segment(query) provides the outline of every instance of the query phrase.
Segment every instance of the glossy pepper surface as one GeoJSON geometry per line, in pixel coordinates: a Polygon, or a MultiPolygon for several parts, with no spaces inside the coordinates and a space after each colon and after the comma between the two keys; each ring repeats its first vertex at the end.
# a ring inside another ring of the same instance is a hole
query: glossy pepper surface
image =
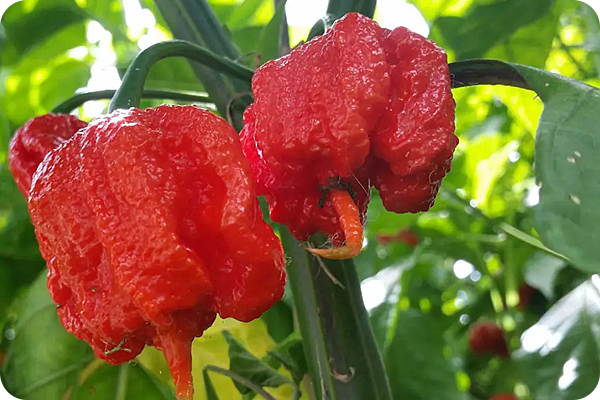
{"type": "Polygon", "coordinates": [[[38,166],[49,152],[70,138],[80,129],[86,127],[87,123],[72,115],[64,114],[45,114],[32,119],[16,131],[11,140],[8,159],[11,172],[18,187],[26,199],[31,185],[31,179],[38,166]]]}
{"type": "Polygon", "coordinates": [[[244,157],[235,131],[220,117],[194,106],[161,106],[153,109],[118,110],[95,120],[46,156],[34,175],[29,200],[30,212],[42,253],[49,269],[48,285],[62,323],[68,331],[90,344],[98,357],[112,363],[126,362],[138,355],[146,344],[153,345],[164,352],[180,397],[192,398],[191,342],[212,324],[217,315],[248,321],[258,317],[282,297],[285,283],[283,252],[277,237],[262,218],[248,161],[244,157]]]}
{"type": "Polygon", "coordinates": [[[256,71],[252,83],[255,101],[244,113],[245,126],[241,135],[244,152],[251,162],[257,181],[259,194],[266,194],[273,220],[285,224],[299,240],[305,240],[312,234],[320,231],[328,234],[335,244],[342,244],[348,234],[342,227],[330,194],[340,190],[348,192],[352,196],[358,212],[357,219],[363,223],[371,186],[377,187],[386,209],[399,213],[425,211],[432,206],[443,177],[449,171],[453,152],[458,140],[454,134],[454,101],[452,95],[446,55],[438,46],[419,35],[401,27],[392,31],[379,27],[374,21],[355,13],[349,13],[324,34],[293,50],[289,55],[267,63],[256,71]]]}

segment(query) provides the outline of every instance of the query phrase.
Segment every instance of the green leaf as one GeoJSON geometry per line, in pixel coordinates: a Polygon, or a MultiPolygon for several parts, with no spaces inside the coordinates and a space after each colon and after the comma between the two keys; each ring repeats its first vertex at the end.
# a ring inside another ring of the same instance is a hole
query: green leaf
{"type": "Polygon", "coordinates": [[[231,30],[246,26],[251,19],[257,12],[259,9],[267,0],[244,0],[241,4],[236,7],[224,22],[231,30]]]}
{"type": "Polygon", "coordinates": [[[544,244],[558,256],[562,255],[573,262],[574,266],[585,271],[595,273],[600,272],[600,260],[597,255],[597,245],[600,241],[600,213],[597,206],[597,200],[600,195],[600,185],[594,184],[600,174],[597,151],[600,147],[600,137],[595,133],[600,123],[600,90],[578,81],[531,67],[492,60],[473,60],[450,64],[454,84],[461,86],[480,84],[502,84],[533,89],[545,104],[536,135],[535,154],[535,176],[540,187],[539,204],[534,208],[533,223],[544,244]]]}
{"type": "Polygon", "coordinates": [[[71,25],[52,36],[32,49],[13,66],[10,77],[6,80],[6,89],[0,100],[0,105],[4,113],[14,124],[19,125],[36,115],[45,113],[54,107],[59,100],[63,100],[71,96],[74,90],[87,84],[90,76],[89,68],[91,63],[90,59],[78,60],[71,59],[66,53],[71,49],[86,44],[85,35],[85,25],[81,23],[71,25]]]}
{"type": "MultiPolygon", "coordinates": [[[[227,331],[222,332],[229,346],[230,368],[231,371],[247,379],[258,386],[277,387],[291,382],[274,369],[250,353],[227,331]]],[[[250,392],[251,389],[235,381],[236,386],[240,393],[244,394],[250,392]]]]}
{"type": "Polygon", "coordinates": [[[15,63],[35,47],[45,42],[56,33],[73,24],[85,21],[86,15],[72,0],[64,1],[44,2],[31,10],[25,2],[17,2],[10,7],[2,17],[2,25],[5,30],[7,40],[1,55],[1,65],[10,65],[15,63]]]}
{"type": "Polygon", "coordinates": [[[501,223],[499,227],[505,232],[526,243],[536,248],[545,252],[550,255],[560,258],[566,261],[570,260],[564,256],[552,250],[547,247],[538,239],[520,230],[505,223],[501,223]]]}
{"type": "Polygon", "coordinates": [[[371,310],[370,315],[370,319],[376,342],[381,352],[384,352],[386,347],[390,329],[390,324],[394,310],[396,305],[386,299],[385,301],[371,310]]]}
{"type": "Polygon", "coordinates": [[[16,397],[31,400],[50,400],[68,398],[88,399],[111,398],[119,400],[133,400],[141,398],[153,400],[176,400],[172,391],[141,367],[132,365],[110,366],[95,358],[88,344],[77,339],[63,328],[57,316],[55,305],[50,298],[46,285],[46,273],[42,273],[34,283],[20,306],[16,323],[11,334],[15,337],[10,343],[2,373],[2,383],[16,397]]]}
{"type": "Polygon", "coordinates": [[[447,359],[444,355],[445,342],[443,336],[445,327],[441,318],[431,315],[424,314],[416,310],[407,310],[399,313],[396,319],[394,335],[387,349],[385,360],[394,399],[429,400],[433,399],[456,400],[467,400],[467,394],[458,390],[456,376],[457,370],[451,360],[447,359]]]}
{"type": "Polygon", "coordinates": [[[124,15],[124,11],[122,1],[118,0],[85,0],[85,4],[81,6],[85,12],[92,19],[96,20],[107,30],[113,35],[113,40],[118,41],[129,41],[126,34],[127,27],[124,15]]]}
{"type": "Polygon", "coordinates": [[[566,261],[546,253],[536,252],[527,261],[524,267],[524,274],[525,280],[530,286],[539,290],[548,299],[554,299],[554,289],[556,276],[561,270],[567,266],[566,261]]]}
{"type": "Polygon", "coordinates": [[[184,59],[178,58],[169,58],[157,62],[151,69],[147,77],[145,88],[150,89],[163,89],[187,91],[203,91],[203,87],[196,76],[189,62],[184,59]]]}
{"type": "MultiPolygon", "coordinates": [[[[95,400],[101,398],[113,398],[116,400],[135,400],[139,399],[150,400],[175,400],[176,398],[172,390],[160,381],[152,374],[142,367],[134,363],[125,364],[118,366],[112,366],[96,360],[100,365],[89,377],[83,381],[78,389],[77,400],[95,400]]],[[[85,377],[86,370],[81,372],[81,377],[85,377]]]]}
{"type": "Polygon", "coordinates": [[[600,273],[600,260],[598,256],[598,244],[600,240],[600,212],[597,199],[600,195],[600,185],[594,184],[600,174],[600,165],[597,161],[600,147],[600,137],[595,133],[600,125],[600,91],[583,83],[530,67],[516,66],[517,69],[544,102],[544,110],[541,117],[536,137],[535,169],[536,179],[541,187],[539,204],[534,208],[534,225],[544,243],[553,250],[569,258],[577,267],[590,272],[600,273]]]}
{"type": "Polygon", "coordinates": [[[232,32],[232,39],[243,55],[242,59],[246,65],[255,68],[258,63],[256,59],[257,57],[256,53],[259,46],[259,41],[265,26],[248,26],[232,32]]]}
{"type": "Polygon", "coordinates": [[[77,379],[79,372],[94,358],[88,345],[78,340],[64,330],[59,321],[56,311],[46,288],[46,276],[44,272],[32,286],[22,305],[22,310],[13,331],[14,338],[8,349],[6,361],[2,373],[2,381],[7,390],[17,397],[29,400],[46,399],[60,399],[69,388],[77,379]]]}
{"type": "Polygon", "coordinates": [[[440,32],[444,42],[454,51],[457,60],[481,57],[490,49],[512,35],[518,29],[539,19],[547,13],[553,1],[507,0],[488,4],[480,5],[470,10],[466,16],[457,17],[451,16],[440,17],[435,22],[435,26],[440,32]]]}
{"type": "Polygon", "coordinates": [[[600,307],[600,295],[598,280],[594,278],[582,284],[555,304],[539,321],[524,333],[521,339],[522,349],[514,354],[515,363],[519,370],[521,379],[528,385],[533,399],[574,400],[587,396],[596,386],[600,377],[600,307]]]}
{"type": "Polygon", "coordinates": [[[565,7],[566,1],[555,1],[550,10],[541,18],[516,30],[508,39],[504,40],[486,53],[486,58],[494,58],[517,63],[533,66],[539,68],[544,68],[559,27],[559,18],[565,7]]]}
{"type": "Polygon", "coordinates": [[[261,316],[261,318],[265,323],[270,336],[277,342],[280,342],[287,338],[294,330],[293,313],[289,305],[282,301],[277,302],[277,303],[261,316]]]}
{"type": "Polygon", "coordinates": [[[305,359],[302,340],[298,332],[292,332],[286,339],[282,341],[264,357],[262,359],[266,364],[275,369],[282,365],[292,374],[293,381],[297,384],[300,383],[307,371],[306,361],[305,359]]]}
{"type": "Polygon", "coordinates": [[[258,50],[261,57],[261,63],[264,63],[268,61],[279,57],[279,53],[281,45],[281,31],[283,26],[282,22],[285,15],[285,7],[286,1],[282,1],[277,7],[273,17],[270,21],[263,29],[260,36],[258,50]]]}
{"type": "Polygon", "coordinates": [[[203,372],[203,377],[205,386],[206,398],[208,400],[219,400],[216,390],[212,381],[208,373],[208,370],[204,369],[203,372]]]}

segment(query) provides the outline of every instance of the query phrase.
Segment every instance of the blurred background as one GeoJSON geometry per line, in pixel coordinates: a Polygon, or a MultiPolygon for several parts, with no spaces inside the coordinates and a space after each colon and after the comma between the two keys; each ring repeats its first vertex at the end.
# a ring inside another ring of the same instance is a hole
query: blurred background
{"type": "MultiPolygon", "coordinates": [[[[539,196],[533,173],[534,139],[543,104],[533,93],[513,88],[488,86],[455,90],[459,146],[435,206],[429,213],[401,215],[386,212],[375,192],[369,211],[364,252],[356,259],[364,297],[396,396],[405,399],[485,399],[497,392],[514,392],[522,399],[598,399],[600,370],[600,278],[581,272],[540,243],[530,220],[539,196]],[[494,321],[504,330],[512,355],[510,359],[474,356],[468,346],[468,330],[477,321],[494,321]]],[[[78,91],[116,89],[127,66],[140,50],[173,36],[151,0],[24,0],[9,7],[0,23],[0,333],[0,361],[3,385],[13,393],[27,399],[69,400],[75,383],[87,389],[78,391],[78,398],[109,398],[119,381],[118,369],[91,360],[89,349],[62,330],[45,289],[44,269],[25,204],[7,169],[7,148],[12,133],[31,117],[46,113],[78,91]]],[[[600,22],[589,4],[573,0],[379,0],[374,19],[387,29],[402,25],[434,40],[447,51],[450,61],[482,57],[499,59],[542,68],[598,86],[600,82],[600,22]]],[[[293,324],[291,308],[284,304],[250,325],[221,320],[193,344],[197,399],[205,399],[201,371],[205,364],[229,367],[228,346],[220,331],[227,329],[257,357],[263,357],[293,324]]],[[[269,28],[278,0],[208,0],[243,56],[241,61],[254,68],[266,60],[261,50],[268,48],[269,28]]],[[[147,349],[139,358],[140,367],[123,399],[171,399],[157,387],[171,384],[163,358],[155,349],[147,349]]],[[[188,63],[180,58],[159,62],[151,71],[145,88],[203,92],[203,88],[188,63]]],[[[292,47],[304,41],[313,24],[326,12],[326,0],[288,0],[285,8],[289,29],[285,31],[292,47]]],[[[90,101],[75,112],[87,121],[105,112],[108,101],[90,101]]],[[[235,399],[241,396],[228,378],[216,376],[214,382],[221,399],[235,399]]],[[[278,399],[290,398],[290,389],[283,386],[272,391],[278,399]]],[[[145,107],[158,102],[145,101],[145,107]]]]}

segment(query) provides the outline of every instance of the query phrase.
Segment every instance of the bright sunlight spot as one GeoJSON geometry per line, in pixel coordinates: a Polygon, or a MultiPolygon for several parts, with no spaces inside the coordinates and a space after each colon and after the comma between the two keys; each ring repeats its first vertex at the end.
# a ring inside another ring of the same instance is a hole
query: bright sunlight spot
{"type": "MultiPolygon", "coordinates": [[[[390,29],[400,26],[406,27],[426,37],[429,35],[429,26],[421,14],[415,6],[411,4],[407,4],[405,0],[379,0],[377,6],[374,18],[381,26],[390,29]]],[[[292,45],[296,45],[300,40],[305,40],[306,36],[315,22],[325,14],[327,7],[327,1],[323,0],[288,0],[286,4],[286,14],[290,30],[290,36],[292,45]]]]}
{"type": "Polygon", "coordinates": [[[455,262],[453,266],[453,271],[456,277],[460,279],[463,279],[469,277],[475,270],[474,266],[470,263],[464,260],[460,259],[455,262]]]}
{"type": "Polygon", "coordinates": [[[579,365],[579,361],[576,358],[572,357],[563,365],[563,373],[558,382],[559,389],[564,390],[568,389],[571,384],[576,380],[578,376],[577,369],[579,365]]]}

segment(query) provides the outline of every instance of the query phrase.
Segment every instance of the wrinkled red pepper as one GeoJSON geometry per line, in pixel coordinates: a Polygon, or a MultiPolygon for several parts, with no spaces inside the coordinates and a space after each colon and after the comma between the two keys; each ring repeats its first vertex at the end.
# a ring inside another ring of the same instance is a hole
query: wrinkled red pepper
{"type": "Polygon", "coordinates": [[[453,152],[458,140],[454,134],[454,103],[446,54],[438,46],[419,35],[401,27],[392,31],[379,27],[374,21],[355,13],[349,13],[324,34],[293,50],[289,55],[267,63],[256,71],[252,84],[255,102],[244,113],[245,126],[241,135],[244,152],[251,162],[258,184],[258,192],[268,199],[272,220],[286,225],[299,240],[307,240],[312,233],[321,232],[328,234],[336,246],[346,241],[344,248],[312,251],[329,258],[350,258],[361,250],[348,245],[348,237],[357,235],[343,228],[332,197],[341,197],[341,192],[347,193],[345,204],[355,203],[353,228],[359,226],[364,220],[371,185],[377,188],[386,208],[397,213],[425,211],[432,206],[443,177],[449,171],[453,152]]]}
{"type": "Polygon", "coordinates": [[[32,119],[16,131],[11,141],[9,151],[9,167],[16,183],[22,194],[27,198],[31,184],[31,179],[38,166],[49,152],[60,145],[71,137],[80,129],[86,127],[87,123],[72,115],[64,114],[45,114],[32,119]]]}
{"type": "MultiPolygon", "coordinates": [[[[37,169],[29,194],[29,209],[43,256],[49,269],[48,285],[62,323],[68,331],[90,344],[98,357],[114,364],[132,360],[147,345],[155,346],[164,352],[180,397],[191,399],[193,392],[191,369],[191,342],[212,324],[217,315],[248,321],[258,317],[282,297],[285,283],[283,252],[279,241],[262,217],[255,191],[249,163],[244,157],[236,133],[222,118],[194,106],[161,106],[156,108],[120,110],[96,119],[46,156],[37,169]]],[[[13,164],[17,165],[21,153],[12,153],[13,164]]]]}

